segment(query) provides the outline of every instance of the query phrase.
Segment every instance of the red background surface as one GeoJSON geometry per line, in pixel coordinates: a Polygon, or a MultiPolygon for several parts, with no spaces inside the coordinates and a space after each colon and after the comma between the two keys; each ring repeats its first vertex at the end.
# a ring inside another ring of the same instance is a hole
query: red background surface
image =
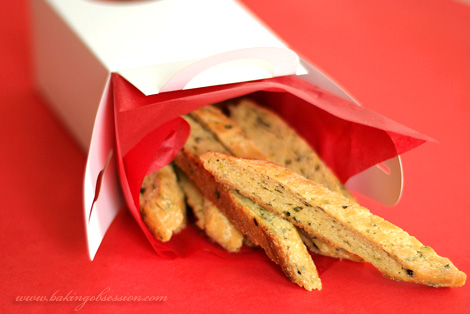
{"type": "MultiPolygon", "coordinates": [[[[331,263],[329,259],[316,258],[320,266],[323,291],[307,292],[288,281],[277,266],[267,261],[262,252],[249,252],[229,261],[221,255],[200,251],[177,260],[163,260],[156,255],[128,211],[123,210],[112,225],[94,261],[88,260],[82,214],[82,182],[86,156],[47,107],[47,102],[35,91],[31,73],[29,17],[28,1],[0,1],[0,70],[0,144],[1,256],[0,307],[3,312],[72,312],[81,302],[17,302],[17,296],[95,296],[108,287],[107,296],[167,296],[166,302],[88,302],[79,312],[112,313],[118,311],[139,312],[270,312],[367,313],[465,313],[470,305],[470,283],[461,288],[438,289],[396,282],[385,279],[369,265],[344,262],[331,263]]],[[[438,140],[439,144],[429,143],[403,155],[405,181],[403,198],[394,208],[388,208],[364,197],[359,200],[374,212],[397,224],[443,255],[448,257],[463,271],[470,275],[470,204],[468,200],[470,113],[470,6],[451,0],[409,1],[328,1],[294,0],[274,3],[263,0],[243,0],[248,6],[299,53],[331,75],[365,106],[438,140]]],[[[202,238],[194,228],[186,231],[202,238]]]]}

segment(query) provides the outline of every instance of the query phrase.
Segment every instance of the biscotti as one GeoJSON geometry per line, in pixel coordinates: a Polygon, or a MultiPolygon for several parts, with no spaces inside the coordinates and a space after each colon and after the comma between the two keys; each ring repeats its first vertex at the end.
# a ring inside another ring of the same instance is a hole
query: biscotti
{"type": "Polygon", "coordinates": [[[423,244],[398,227],[380,217],[373,215],[370,211],[338,193],[330,190],[322,185],[301,176],[284,167],[271,162],[239,158],[218,153],[211,152],[200,156],[204,166],[216,179],[220,183],[229,188],[237,191],[279,216],[291,222],[308,233],[317,237],[335,246],[343,248],[359,256],[376,267],[385,276],[396,280],[416,283],[436,287],[464,286],[466,275],[455,267],[449,259],[437,255],[432,248],[423,244]]]}
{"type": "Polygon", "coordinates": [[[209,238],[225,249],[230,252],[238,252],[244,243],[244,237],[225,216],[213,203],[203,196],[199,189],[189,177],[182,171],[178,168],[176,168],[178,176],[178,182],[182,189],[186,197],[186,202],[193,211],[195,219],[195,223],[200,229],[204,231],[209,238]]]}
{"type": "Polygon", "coordinates": [[[312,259],[293,224],[275,215],[236,192],[225,188],[217,184],[212,176],[203,168],[199,157],[184,148],[176,157],[175,161],[179,167],[185,171],[194,181],[207,198],[211,200],[252,243],[261,247],[272,261],[279,265],[288,278],[293,282],[310,291],[314,289],[321,289],[321,282],[312,259]]]}
{"type": "Polygon", "coordinates": [[[317,254],[330,257],[347,260],[357,262],[361,262],[364,260],[358,256],[347,251],[341,248],[335,247],[322,240],[319,239],[315,236],[311,235],[307,233],[301,229],[297,229],[301,238],[309,250],[314,253],[317,254]]]}
{"type": "Polygon", "coordinates": [[[200,229],[204,230],[205,226],[204,207],[204,198],[199,189],[189,178],[186,174],[177,167],[175,167],[178,179],[178,183],[185,195],[186,202],[192,210],[195,218],[195,223],[200,229]]]}
{"type": "Polygon", "coordinates": [[[142,219],[154,236],[161,241],[165,242],[170,240],[173,234],[185,227],[186,223],[186,206],[183,193],[177,183],[177,178],[172,165],[170,164],[148,175],[144,178],[139,197],[140,207],[140,211],[142,219]]]}
{"type": "MultiPolygon", "coordinates": [[[[270,160],[288,168],[295,172],[299,173],[311,180],[321,183],[330,189],[341,193],[346,197],[350,199],[355,199],[352,195],[331,170],[305,140],[279,116],[270,110],[260,106],[253,101],[247,98],[242,98],[235,104],[229,102],[228,109],[230,113],[230,120],[261,150],[266,160],[270,160]]],[[[363,261],[360,257],[341,248],[335,247],[314,236],[301,232],[301,236],[310,251],[321,255],[353,261],[363,261]]],[[[232,154],[238,157],[250,157],[240,155],[232,154]]]]}
{"type": "Polygon", "coordinates": [[[241,157],[259,159],[267,159],[266,155],[247,137],[234,121],[229,118],[219,109],[213,106],[204,106],[190,113],[191,116],[206,129],[212,133],[218,140],[232,155],[241,157]]]}
{"type": "MultiPolygon", "coordinates": [[[[209,238],[229,252],[235,252],[239,251],[243,244],[244,238],[243,234],[237,229],[213,203],[208,200],[194,183],[183,171],[180,171],[180,183],[186,195],[186,199],[188,204],[192,209],[196,218],[196,224],[203,230],[209,238]]],[[[186,145],[187,149],[191,149],[195,154],[199,154],[203,152],[207,149],[218,151],[224,151],[222,146],[210,133],[203,129],[201,125],[188,116],[182,117],[187,121],[191,128],[190,136],[187,140],[186,145]]]]}
{"type": "Polygon", "coordinates": [[[204,197],[204,213],[205,225],[204,229],[207,235],[225,249],[230,252],[235,252],[239,251],[242,246],[244,242],[244,236],[229,220],[219,209],[219,208],[208,199],[204,197]]]}
{"type": "Polygon", "coordinates": [[[256,104],[251,100],[247,99],[243,99],[234,105],[229,105],[230,117],[256,145],[267,156],[269,160],[284,166],[301,175],[309,179],[324,185],[333,191],[341,193],[350,199],[354,199],[352,195],[344,186],[332,171],[321,159],[318,155],[304,139],[280,117],[273,112],[256,104]]]}
{"type": "MultiPolygon", "coordinates": [[[[241,128],[231,119],[224,114],[221,109],[211,106],[206,106],[193,111],[190,115],[217,139],[231,155],[239,157],[268,160],[268,155],[275,154],[273,151],[266,151],[267,155],[261,151],[255,143],[248,138],[241,128]]],[[[310,251],[321,255],[354,261],[361,261],[362,259],[348,252],[343,249],[334,247],[315,237],[308,239],[308,235],[302,238],[310,251]]],[[[301,143],[296,145],[288,144],[285,145],[299,146],[303,147],[307,154],[316,156],[314,152],[304,147],[305,143],[298,136],[292,139],[301,143]]],[[[308,166],[304,161],[298,161],[294,160],[290,165],[297,165],[300,163],[304,166],[308,166]]],[[[294,130],[289,130],[290,134],[294,134],[294,130]]],[[[282,125],[283,128],[288,128],[288,125],[282,125]]],[[[339,181],[335,178],[336,187],[339,181]]],[[[325,167],[318,171],[321,171],[328,168],[325,167]]],[[[348,191],[344,189],[348,195],[350,195],[348,191]]],[[[332,176],[331,172],[327,173],[332,176]]]]}
{"type": "MultiPolygon", "coordinates": [[[[185,117],[192,127],[191,133],[182,151],[177,155],[175,162],[196,184],[203,193],[205,197],[212,201],[251,242],[262,247],[271,260],[280,265],[285,274],[294,282],[308,290],[321,289],[321,282],[312,259],[293,224],[273,214],[235,192],[220,187],[201,166],[199,155],[206,150],[217,148],[216,140],[209,131],[205,133],[191,118],[185,117]],[[210,145],[201,145],[210,141],[210,145]]],[[[225,150],[225,148],[219,146],[218,149],[225,150]]]]}

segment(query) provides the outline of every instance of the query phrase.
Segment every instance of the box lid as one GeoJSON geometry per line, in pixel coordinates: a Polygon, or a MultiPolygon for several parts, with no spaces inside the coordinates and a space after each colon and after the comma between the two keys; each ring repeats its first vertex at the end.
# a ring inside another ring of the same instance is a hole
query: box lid
{"type": "Polygon", "coordinates": [[[119,73],[146,95],[179,89],[200,87],[268,78],[275,76],[306,73],[296,54],[264,25],[238,2],[231,0],[170,0],[131,2],[112,2],[77,0],[66,1],[60,0],[48,0],[55,9],[109,71],[119,73]]]}

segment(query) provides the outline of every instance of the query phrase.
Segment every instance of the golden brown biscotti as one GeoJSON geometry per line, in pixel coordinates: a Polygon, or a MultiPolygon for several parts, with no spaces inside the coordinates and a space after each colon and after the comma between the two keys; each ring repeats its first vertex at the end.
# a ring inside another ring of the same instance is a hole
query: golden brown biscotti
{"type": "Polygon", "coordinates": [[[315,236],[310,235],[301,229],[297,229],[301,238],[309,250],[314,253],[325,256],[357,262],[361,262],[364,260],[356,255],[348,252],[341,248],[334,247],[326,242],[319,239],[315,236]]]}
{"type": "Polygon", "coordinates": [[[261,246],[269,258],[280,266],[283,271],[290,280],[309,291],[316,289],[321,290],[321,282],[314,264],[294,225],[270,212],[247,198],[234,191],[217,184],[212,176],[203,168],[199,157],[189,150],[185,148],[176,156],[175,163],[191,177],[207,198],[211,200],[229,219],[253,244],[261,246]]]}
{"type": "Polygon", "coordinates": [[[235,252],[239,251],[242,246],[244,242],[244,236],[212,202],[208,199],[204,197],[204,203],[205,231],[207,235],[225,249],[230,252],[235,252]]]}
{"type": "MultiPolygon", "coordinates": [[[[242,99],[238,105],[230,105],[229,109],[232,121],[241,127],[242,131],[252,137],[255,144],[261,147],[266,160],[270,160],[288,168],[295,172],[302,174],[307,178],[325,185],[331,189],[340,192],[347,198],[354,199],[349,190],[345,187],[305,140],[281,118],[273,112],[256,104],[252,100],[246,99],[242,99]]],[[[353,261],[359,262],[363,259],[341,248],[334,247],[320,239],[303,231],[302,238],[310,251],[321,255],[353,261]]],[[[251,157],[247,156],[232,154],[238,157],[251,157]]]]}
{"type": "Polygon", "coordinates": [[[449,259],[437,255],[433,249],[423,244],[398,227],[378,216],[374,215],[367,209],[350,200],[339,193],[331,191],[322,185],[301,176],[284,167],[271,162],[240,158],[213,152],[200,156],[204,166],[218,181],[227,187],[238,191],[277,215],[290,221],[298,227],[338,247],[345,248],[372,264],[386,276],[392,279],[438,287],[463,286],[467,276],[455,267],[449,259]]]}
{"type": "Polygon", "coordinates": [[[206,152],[212,151],[230,154],[230,152],[216,139],[214,135],[203,128],[201,124],[200,124],[189,115],[181,116],[189,124],[190,128],[190,133],[188,138],[185,143],[184,148],[189,149],[196,155],[200,155],[206,152]]]}
{"type": "Polygon", "coordinates": [[[204,198],[199,189],[189,178],[184,172],[177,167],[175,167],[178,179],[178,183],[182,190],[185,195],[186,202],[191,208],[194,214],[195,218],[195,223],[200,229],[204,230],[205,226],[204,211],[204,198]]]}
{"type": "Polygon", "coordinates": [[[177,178],[172,165],[170,164],[150,174],[145,177],[141,189],[139,197],[140,207],[140,211],[142,219],[154,236],[158,239],[164,242],[169,241],[173,234],[185,227],[186,223],[186,206],[183,193],[177,183],[177,178]]]}
{"type": "Polygon", "coordinates": [[[229,118],[219,109],[211,105],[197,109],[189,114],[206,129],[211,132],[226,149],[231,152],[232,155],[242,157],[267,160],[267,157],[260,150],[244,133],[237,125],[234,121],[229,118]]]}
{"type": "MultiPolygon", "coordinates": [[[[192,112],[190,115],[208,131],[213,134],[226,149],[234,156],[241,157],[268,160],[267,156],[261,152],[254,142],[250,140],[234,121],[225,115],[220,109],[213,106],[206,106],[192,112]]],[[[362,259],[357,256],[346,251],[340,248],[336,248],[313,236],[307,236],[302,237],[309,250],[317,254],[337,258],[346,259],[352,261],[361,261],[362,259]]],[[[276,154],[272,151],[269,151],[268,154],[276,154]]],[[[285,124],[280,127],[289,128],[285,124]]],[[[299,164],[295,160],[292,165],[299,164]]]]}
{"type": "Polygon", "coordinates": [[[181,170],[175,166],[178,177],[178,182],[182,189],[186,197],[186,202],[191,208],[196,219],[195,223],[200,229],[205,231],[206,235],[211,239],[229,252],[238,252],[244,243],[244,236],[233,225],[227,218],[215,205],[202,195],[199,189],[189,177],[181,170]]]}
{"type": "MultiPolygon", "coordinates": [[[[194,182],[181,171],[180,182],[186,195],[188,205],[192,208],[196,218],[196,223],[200,228],[204,230],[208,237],[225,249],[230,252],[234,252],[239,251],[243,244],[244,237],[242,233],[238,230],[234,226],[217,207],[204,196],[194,182]]],[[[216,150],[223,150],[223,147],[210,133],[203,129],[201,125],[188,116],[182,117],[188,122],[191,128],[190,135],[185,145],[197,154],[205,151],[205,149],[216,150]]]]}
{"type": "Polygon", "coordinates": [[[256,245],[261,246],[269,257],[276,263],[280,265],[285,274],[294,282],[308,290],[321,289],[321,282],[313,262],[295,227],[290,223],[280,218],[238,194],[218,186],[212,177],[202,167],[198,156],[204,152],[218,149],[223,151],[227,151],[211,133],[205,130],[190,117],[185,117],[191,127],[191,133],[183,149],[176,157],[175,162],[196,184],[203,193],[205,197],[212,201],[247,238],[256,245]]]}
{"type": "Polygon", "coordinates": [[[246,99],[242,99],[238,104],[229,106],[230,117],[259,148],[268,158],[269,160],[284,166],[295,172],[300,174],[309,179],[324,185],[333,191],[341,193],[351,199],[355,199],[352,195],[344,186],[332,171],[321,159],[306,141],[278,115],[271,111],[256,104],[252,100],[246,99]]]}

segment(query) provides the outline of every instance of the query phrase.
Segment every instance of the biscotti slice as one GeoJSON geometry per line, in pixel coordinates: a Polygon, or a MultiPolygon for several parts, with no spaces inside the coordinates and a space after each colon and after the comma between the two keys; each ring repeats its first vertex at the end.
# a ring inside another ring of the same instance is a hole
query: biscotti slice
{"type": "Polygon", "coordinates": [[[332,246],[326,242],[319,239],[315,236],[310,235],[301,229],[297,229],[301,238],[309,250],[314,253],[325,256],[357,262],[361,262],[364,260],[356,255],[348,252],[341,248],[337,248],[332,246]]]}
{"type": "MultiPolygon", "coordinates": [[[[275,113],[256,104],[252,100],[246,99],[242,99],[238,105],[230,105],[229,108],[231,118],[230,120],[239,125],[240,129],[250,137],[256,145],[260,147],[267,160],[275,162],[290,169],[295,172],[299,173],[309,179],[323,184],[334,191],[338,191],[346,197],[350,199],[354,199],[349,190],[345,187],[331,170],[304,139],[280,117],[275,113]]],[[[311,252],[321,255],[353,261],[357,262],[363,259],[341,248],[334,247],[320,239],[304,232],[300,235],[311,252]]],[[[233,155],[240,157],[248,157],[234,154],[233,155]]]]}
{"type": "Polygon", "coordinates": [[[213,239],[221,246],[225,249],[230,252],[235,252],[239,251],[243,244],[244,240],[244,236],[212,202],[208,199],[204,198],[205,233],[212,239],[213,239]]]}
{"type": "Polygon", "coordinates": [[[345,248],[372,264],[386,276],[392,279],[438,287],[463,286],[467,276],[455,267],[449,259],[437,255],[433,249],[423,244],[398,227],[380,217],[374,215],[367,209],[350,200],[339,193],[331,191],[322,185],[301,176],[284,167],[271,162],[240,158],[212,152],[200,156],[204,166],[219,182],[253,200],[277,215],[290,221],[298,227],[337,247],[345,248]]]}
{"type": "Polygon", "coordinates": [[[191,116],[206,129],[211,132],[226,149],[231,152],[232,155],[242,157],[267,160],[267,157],[260,150],[244,133],[237,125],[234,121],[229,118],[219,109],[213,106],[204,106],[190,113],[191,116]]]}
{"type": "MultiPolygon", "coordinates": [[[[239,251],[243,243],[243,236],[229,220],[225,217],[223,213],[206,198],[192,180],[181,174],[182,183],[187,196],[187,202],[193,209],[197,220],[196,223],[200,228],[204,230],[208,237],[228,251],[233,252],[239,251]]],[[[222,145],[208,132],[200,125],[189,116],[182,117],[187,121],[191,128],[190,134],[184,146],[188,147],[197,154],[199,154],[208,150],[225,151],[222,145]]]]}
{"type": "Polygon", "coordinates": [[[192,152],[190,148],[185,148],[175,157],[175,162],[197,185],[207,198],[211,200],[252,243],[263,248],[267,256],[274,262],[279,265],[287,277],[293,282],[309,291],[316,289],[321,290],[321,282],[314,264],[294,225],[270,212],[237,192],[226,188],[216,183],[213,177],[203,168],[199,157],[192,152]]]}
{"type": "Polygon", "coordinates": [[[201,124],[200,124],[189,115],[185,115],[181,117],[189,124],[190,128],[190,133],[188,138],[185,143],[184,148],[188,150],[188,149],[196,155],[200,155],[206,152],[214,151],[229,154],[231,153],[218,141],[214,135],[203,128],[201,124]]]}
{"type": "MultiPolygon", "coordinates": [[[[261,152],[255,143],[249,139],[233,120],[226,116],[220,109],[213,106],[206,106],[194,111],[190,115],[208,131],[212,133],[227,150],[234,156],[241,157],[268,160],[267,156],[261,152]]],[[[303,239],[309,250],[317,254],[337,258],[346,259],[352,261],[361,261],[362,259],[340,248],[336,248],[315,237],[306,235],[303,239]],[[307,239],[309,237],[312,239],[307,239]]],[[[270,151],[269,154],[274,154],[275,152],[270,151]]]]}
{"type": "Polygon", "coordinates": [[[189,178],[186,174],[177,167],[175,167],[178,179],[178,183],[186,197],[186,202],[191,208],[194,214],[195,219],[195,223],[200,229],[204,230],[205,225],[204,208],[204,198],[199,189],[189,178]]]}
{"type": "Polygon", "coordinates": [[[298,173],[309,179],[324,185],[333,191],[341,193],[350,199],[354,199],[352,195],[344,186],[332,171],[321,159],[306,141],[278,115],[271,111],[256,104],[252,100],[246,99],[242,99],[238,104],[229,106],[230,117],[270,160],[286,167],[297,173],[298,173]]]}
{"type": "Polygon", "coordinates": [[[164,242],[169,241],[173,234],[185,227],[186,223],[186,206],[183,193],[177,183],[177,178],[172,165],[170,164],[148,175],[144,178],[139,197],[140,207],[140,211],[142,219],[154,236],[158,239],[164,242]]]}
{"type": "Polygon", "coordinates": [[[271,260],[278,264],[290,280],[308,290],[321,289],[321,282],[311,257],[292,223],[280,218],[240,195],[217,185],[211,175],[202,168],[199,155],[206,151],[227,151],[217,140],[214,136],[191,118],[192,117],[184,117],[191,127],[190,135],[183,149],[175,158],[175,162],[196,184],[203,193],[205,197],[212,201],[227,217],[253,244],[261,246],[271,260]]]}
{"type": "Polygon", "coordinates": [[[196,219],[195,223],[200,229],[205,231],[206,235],[211,239],[229,252],[238,252],[244,243],[244,237],[225,216],[213,203],[203,196],[199,189],[194,183],[183,171],[176,167],[176,171],[178,176],[178,181],[186,197],[186,202],[191,208],[196,219]]]}

